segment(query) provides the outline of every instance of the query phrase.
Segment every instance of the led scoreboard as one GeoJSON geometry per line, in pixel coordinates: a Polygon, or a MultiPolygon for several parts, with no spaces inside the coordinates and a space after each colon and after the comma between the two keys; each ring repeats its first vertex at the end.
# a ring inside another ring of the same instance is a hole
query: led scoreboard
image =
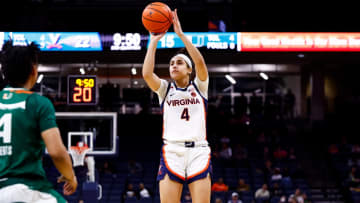
{"type": "Polygon", "coordinates": [[[68,105],[96,105],[97,103],[97,87],[96,76],[94,75],[69,75],[68,78],[68,82],[67,101],[68,105]]]}
{"type": "MultiPolygon", "coordinates": [[[[197,47],[205,47],[209,50],[213,49],[218,50],[236,50],[237,37],[237,33],[235,32],[185,32],[185,36],[197,47]]],[[[173,32],[167,32],[164,37],[160,38],[160,43],[158,43],[157,48],[181,48],[185,46],[181,39],[173,32]]]]}
{"type": "MultiPolygon", "coordinates": [[[[233,54],[237,52],[360,52],[360,32],[184,32],[185,36],[191,41],[194,46],[214,52],[233,54]]],[[[16,46],[24,46],[31,42],[37,42],[41,51],[50,52],[87,52],[91,51],[98,52],[124,52],[128,51],[142,53],[141,51],[146,50],[150,42],[150,35],[133,32],[99,33],[98,32],[0,32],[0,52],[5,41],[11,39],[16,46]]],[[[186,47],[178,35],[173,32],[167,32],[159,41],[157,45],[157,49],[172,49],[182,48],[186,47]]]]}
{"type": "Polygon", "coordinates": [[[0,50],[2,45],[5,40],[13,40],[13,45],[20,46],[24,46],[31,42],[34,42],[38,44],[41,51],[102,51],[102,46],[99,33],[95,32],[0,32],[0,50]]]}

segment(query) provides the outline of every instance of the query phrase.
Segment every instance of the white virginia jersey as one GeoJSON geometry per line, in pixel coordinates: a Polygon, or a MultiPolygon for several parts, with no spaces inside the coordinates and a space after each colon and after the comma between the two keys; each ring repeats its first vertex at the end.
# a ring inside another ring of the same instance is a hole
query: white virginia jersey
{"type": "Polygon", "coordinates": [[[178,88],[174,82],[169,83],[165,80],[161,80],[161,87],[155,92],[158,94],[160,103],[163,110],[163,140],[173,142],[196,141],[206,141],[206,121],[207,99],[208,79],[205,81],[200,81],[197,77],[185,88],[178,88]]]}

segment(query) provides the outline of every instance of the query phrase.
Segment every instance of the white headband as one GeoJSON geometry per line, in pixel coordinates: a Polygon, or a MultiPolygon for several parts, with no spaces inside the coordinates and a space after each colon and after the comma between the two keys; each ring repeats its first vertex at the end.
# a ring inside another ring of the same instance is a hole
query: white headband
{"type": "Polygon", "coordinates": [[[177,56],[181,57],[187,64],[190,68],[192,68],[192,64],[190,58],[184,54],[178,54],[173,57],[173,58],[177,56]]]}

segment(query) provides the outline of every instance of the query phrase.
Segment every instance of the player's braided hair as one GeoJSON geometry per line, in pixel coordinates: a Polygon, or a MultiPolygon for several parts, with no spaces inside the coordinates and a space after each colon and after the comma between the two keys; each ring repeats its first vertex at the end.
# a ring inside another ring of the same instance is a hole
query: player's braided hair
{"type": "Polygon", "coordinates": [[[40,51],[38,45],[33,42],[25,46],[14,46],[12,41],[10,40],[5,42],[2,49],[1,58],[1,71],[4,77],[4,81],[8,84],[13,87],[21,87],[25,84],[29,77],[33,69],[33,65],[38,64],[38,55],[40,51]]]}

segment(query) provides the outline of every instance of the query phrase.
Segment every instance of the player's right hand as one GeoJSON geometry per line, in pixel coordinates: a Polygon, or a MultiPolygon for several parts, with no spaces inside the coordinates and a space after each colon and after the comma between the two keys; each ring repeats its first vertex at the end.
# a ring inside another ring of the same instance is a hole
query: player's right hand
{"type": "Polygon", "coordinates": [[[70,195],[74,193],[75,192],[78,185],[77,180],[75,175],[71,180],[70,180],[64,177],[65,176],[60,176],[57,181],[58,183],[63,182],[65,182],[63,186],[63,194],[66,195],[70,195]]]}
{"type": "Polygon", "coordinates": [[[151,37],[151,40],[154,41],[158,41],[167,33],[165,32],[161,33],[150,33],[151,37]]]}

